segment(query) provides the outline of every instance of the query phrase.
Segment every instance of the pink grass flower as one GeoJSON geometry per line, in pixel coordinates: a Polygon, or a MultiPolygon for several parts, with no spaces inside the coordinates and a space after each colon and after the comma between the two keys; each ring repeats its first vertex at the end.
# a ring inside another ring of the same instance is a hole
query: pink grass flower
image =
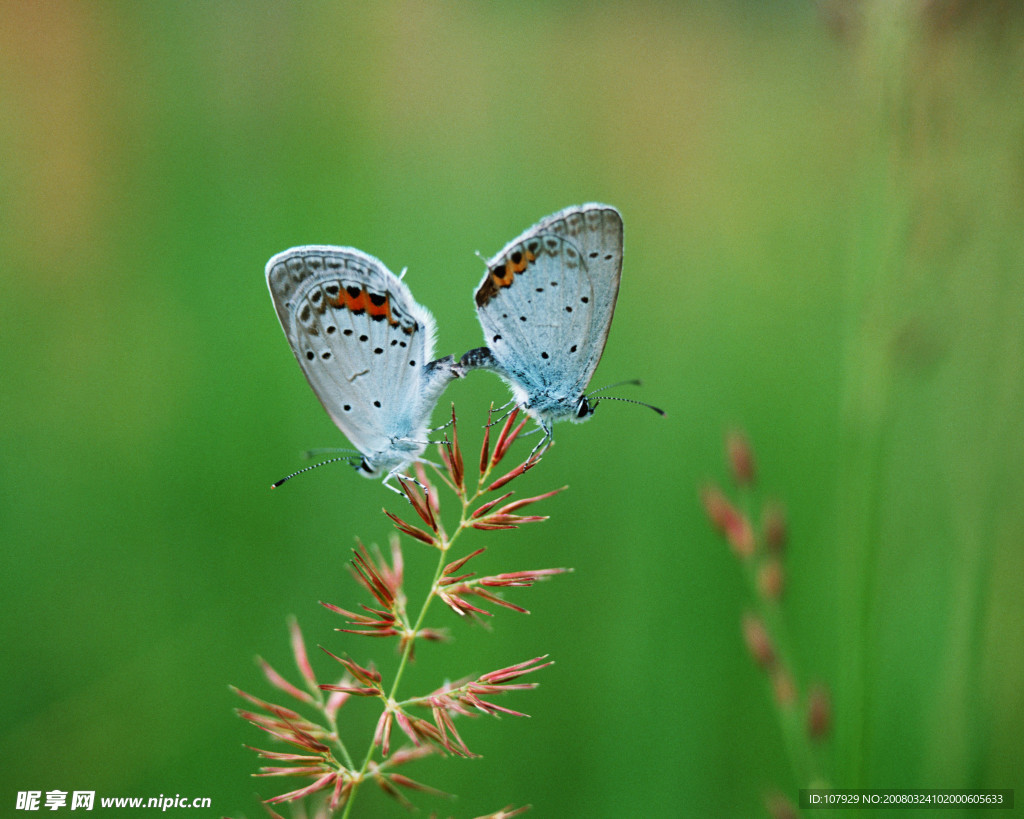
{"type": "Polygon", "coordinates": [[[756,537],[752,526],[749,521],[725,496],[718,488],[712,485],[704,488],[701,492],[701,498],[707,515],[712,524],[724,537],[738,557],[747,558],[753,555],[756,547],[756,537]]]}
{"type": "Polygon", "coordinates": [[[787,525],[785,511],[781,503],[774,501],[766,504],[762,512],[761,528],[765,542],[770,552],[780,557],[784,549],[787,537],[787,525]]]}
{"type": "Polygon", "coordinates": [[[524,419],[518,426],[513,427],[519,412],[519,408],[515,407],[509,414],[495,444],[494,451],[489,466],[492,468],[498,464],[504,457],[508,450],[526,425],[528,419],[524,419]]]}
{"type": "Polygon", "coordinates": [[[477,817],[474,819],[510,819],[523,813],[531,809],[532,805],[525,805],[518,808],[514,808],[510,805],[504,808],[492,813],[477,817]]]}
{"type": "Polygon", "coordinates": [[[442,575],[437,584],[438,595],[443,602],[459,615],[476,614],[487,616],[493,616],[491,612],[469,602],[467,598],[477,598],[484,603],[488,603],[504,607],[522,613],[529,613],[527,609],[509,602],[492,592],[487,588],[516,587],[529,587],[539,581],[545,580],[552,576],[570,571],[565,568],[555,568],[504,573],[497,575],[476,578],[473,572],[461,573],[462,569],[469,560],[483,553],[485,549],[480,549],[458,560],[449,563],[442,571],[442,575]]]}
{"type": "Polygon", "coordinates": [[[774,647],[768,632],[760,618],[754,614],[748,613],[743,617],[743,636],[749,652],[757,664],[763,668],[770,668],[774,666],[776,656],[774,647]]]}
{"type": "Polygon", "coordinates": [[[734,430],[727,434],[726,443],[726,451],[733,478],[737,486],[746,487],[754,485],[756,473],[753,451],[745,434],[738,430],[734,430]]]}
{"type": "Polygon", "coordinates": [[[832,713],[831,699],[827,688],[820,684],[812,688],[808,698],[807,715],[807,732],[809,737],[814,740],[821,740],[827,737],[831,729],[832,713]]]}
{"type": "Polygon", "coordinates": [[[782,597],[785,585],[785,573],[781,563],[777,558],[771,557],[762,564],[758,570],[757,581],[760,594],[766,599],[778,602],[782,597]]]}

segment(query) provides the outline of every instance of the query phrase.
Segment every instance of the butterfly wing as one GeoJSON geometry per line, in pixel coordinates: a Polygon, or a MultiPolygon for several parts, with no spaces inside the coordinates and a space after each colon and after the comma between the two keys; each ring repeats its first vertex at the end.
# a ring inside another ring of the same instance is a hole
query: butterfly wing
{"type": "Polygon", "coordinates": [[[499,372],[512,386],[517,401],[537,415],[555,420],[574,413],[603,353],[618,293],[623,251],[623,227],[620,212],[608,205],[588,204],[568,208],[549,216],[508,244],[487,263],[487,270],[475,293],[477,312],[490,353],[470,360],[499,372]]]}
{"type": "Polygon", "coordinates": [[[284,332],[308,382],[333,421],[365,458],[372,474],[400,469],[422,454],[430,412],[445,384],[454,376],[450,360],[431,362],[436,329],[432,314],[414,300],[407,286],[377,259],[354,248],[306,245],[278,253],[267,264],[266,273],[269,289],[284,332]]]}

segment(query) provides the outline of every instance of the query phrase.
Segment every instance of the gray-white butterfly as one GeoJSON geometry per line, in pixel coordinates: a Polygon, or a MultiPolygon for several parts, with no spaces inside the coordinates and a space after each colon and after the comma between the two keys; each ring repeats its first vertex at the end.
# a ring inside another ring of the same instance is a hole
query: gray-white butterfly
{"type": "Polygon", "coordinates": [[[593,203],[570,207],[545,218],[505,246],[498,254],[486,262],[487,269],[475,293],[476,308],[487,346],[468,351],[459,362],[464,369],[489,369],[503,378],[511,388],[514,402],[536,420],[545,434],[539,446],[552,438],[552,423],[565,419],[580,423],[592,416],[599,399],[589,399],[585,391],[603,353],[616,303],[623,259],[623,225],[620,213],[609,205],[593,203]]]}
{"type": "Polygon", "coordinates": [[[360,458],[344,458],[368,478],[384,477],[384,484],[398,492],[389,481],[421,457],[428,441],[430,415],[444,387],[462,372],[451,356],[433,361],[436,325],[429,311],[414,300],[406,284],[375,258],[352,247],[307,246],[290,249],[271,257],[265,270],[271,296],[286,337],[308,382],[333,421],[358,451],[360,458]]]}

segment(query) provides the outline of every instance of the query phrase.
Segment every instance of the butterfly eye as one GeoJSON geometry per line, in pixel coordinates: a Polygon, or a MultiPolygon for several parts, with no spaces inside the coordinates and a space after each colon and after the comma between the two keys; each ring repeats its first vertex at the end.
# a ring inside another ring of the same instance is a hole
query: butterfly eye
{"type": "Polygon", "coordinates": [[[372,475],[374,471],[370,465],[365,458],[361,458],[358,469],[370,475],[372,475]]]}
{"type": "Polygon", "coordinates": [[[576,412],[576,418],[582,420],[590,416],[596,409],[596,402],[592,407],[590,404],[586,396],[583,396],[578,404],[576,412]]]}

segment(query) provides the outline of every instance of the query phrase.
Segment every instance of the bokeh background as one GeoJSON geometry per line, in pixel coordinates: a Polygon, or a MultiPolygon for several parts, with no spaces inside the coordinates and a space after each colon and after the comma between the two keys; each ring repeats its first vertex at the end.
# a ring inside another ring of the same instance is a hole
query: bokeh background
{"type": "MultiPolygon", "coordinates": [[[[809,768],[790,755],[771,686],[744,649],[740,618],[757,604],[743,570],[706,521],[698,492],[709,480],[728,485],[721,444],[728,429],[745,429],[758,457],[758,487],[749,504],[776,497],[787,509],[786,593],[778,614],[799,696],[796,723],[811,685],[827,686],[834,710],[830,738],[814,748],[814,772],[837,787],[1018,787],[1024,785],[1024,410],[1024,27],[1018,2],[733,2],[709,3],[5,3],[0,11],[0,256],[4,297],[0,301],[0,613],[0,812],[11,813],[17,790],[86,789],[105,796],[210,795],[213,815],[252,816],[288,783],[252,778],[262,734],[234,716],[229,683],[274,699],[252,658],[258,653],[294,677],[285,622],[295,614],[311,642],[393,669],[390,647],[331,631],[339,623],[317,600],[353,607],[363,599],[345,569],[356,538],[385,543],[395,496],[341,467],[322,469],[270,494],[269,483],[301,465],[304,448],[345,445],[303,380],[276,320],[262,275],[268,256],[299,243],[355,244],[399,271],[439,321],[439,354],[460,353],[481,343],[471,297],[487,256],[547,213],[589,200],[614,203],[626,218],[626,258],[617,315],[594,386],[640,377],[645,385],[615,391],[666,407],[668,416],[607,402],[588,425],[557,428],[557,445],[519,489],[571,488],[543,505],[550,521],[515,532],[476,536],[484,572],[572,565],[576,573],[511,596],[533,614],[498,613],[490,633],[434,608],[435,625],[452,627],[455,643],[421,649],[406,694],[548,652],[558,663],[505,703],[533,719],[473,720],[460,728],[480,760],[427,760],[405,772],[459,798],[413,797],[426,813],[467,817],[532,802],[535,816],[758,816],[773,792],[794,800],[809,768]]],[[[507,397],[500,381],[483,373],[449,387],[435,418],[456,402],[468,448],[477,447],[488,403],[507,397]]],[[[402,815],[402,809],[371,787],[359,798],[357,816],[402,815]]],[[[406,557],[413,579],[434,567],[434,556],[411,544],[406,557]]],[[[363,748],[369,703],[352,703],[353,747],[363,748]]]]}

